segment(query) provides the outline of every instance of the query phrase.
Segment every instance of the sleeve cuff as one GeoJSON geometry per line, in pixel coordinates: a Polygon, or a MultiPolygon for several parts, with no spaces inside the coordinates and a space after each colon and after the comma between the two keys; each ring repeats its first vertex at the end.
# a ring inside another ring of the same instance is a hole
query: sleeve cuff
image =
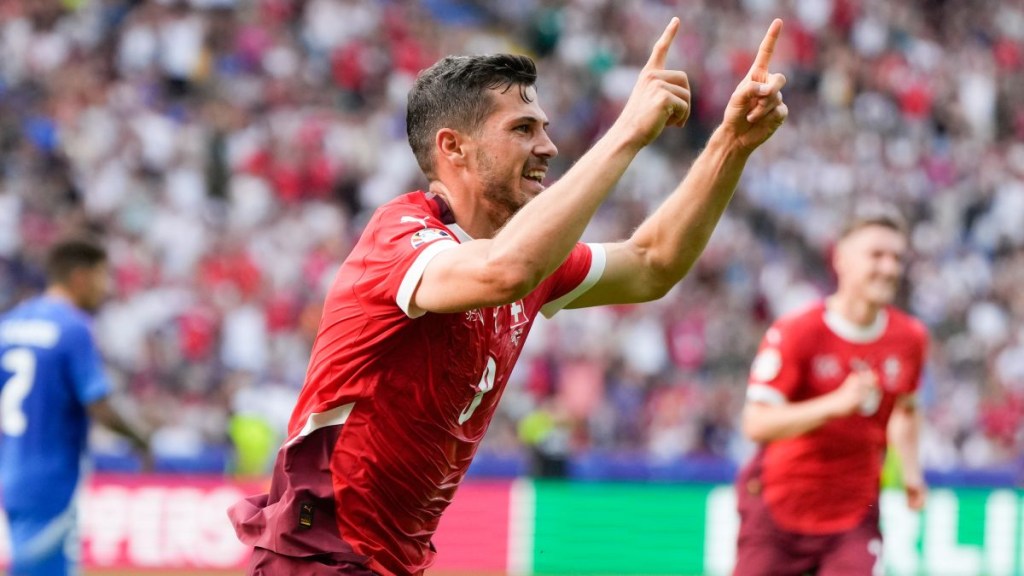
{"type": "Polygon", "coordinates": [[[762,384],[750,384],[747,390],[746,397],[746,402],[751,402],[762,403],[772,405],[784,405],[788,403],[787,398],[777,389],[768,385],[762,384]]]}
{"type": "Polygon", "coordinates": [[[417,318],[422,316],[427,312],[423,310],[414,310],[410,312],[411,300],[416,289],[429,262],[438,254],[444,251],[458,246],[457,242],[450,240],[444,240],[429,244],[415,259],[406,272],[399,287],[396,297],[396,302],[402,311],[410,318],[417,318]]]}
{"type": "Polygon", "coordinates": [[[586,276],[583,280],[576,288],[559,298],[546,304],[541,308],[541,312],[546,318],[550,318],[566,306],[572,302],[591,288],[599,281],[606,267],[606,253],[604,248],[601,244],[593,243],[585,244],[590,248],[592,257],[590,268],[586,276]]]}

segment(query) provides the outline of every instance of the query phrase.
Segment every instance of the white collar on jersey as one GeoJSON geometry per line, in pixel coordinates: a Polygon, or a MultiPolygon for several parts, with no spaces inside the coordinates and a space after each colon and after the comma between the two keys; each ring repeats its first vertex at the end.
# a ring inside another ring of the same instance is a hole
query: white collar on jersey
{"type": "Polygon", "coordinates": [[[463,229],[456,223],[453,223],[445,225],[456,235],[460,242],[465,243],[474,239],[463,229]]]}
{"type": "Polygon", "coordinates": [[[873,323],[867,326],[860,326],[850,321],[833,311],[826,309],[824,313],[824,322],[831,331],[844,340],[855,343],[870,343],[881,337],[887,327],[888,316],[886,311],[883,307],[878,313],[873,323]]]}

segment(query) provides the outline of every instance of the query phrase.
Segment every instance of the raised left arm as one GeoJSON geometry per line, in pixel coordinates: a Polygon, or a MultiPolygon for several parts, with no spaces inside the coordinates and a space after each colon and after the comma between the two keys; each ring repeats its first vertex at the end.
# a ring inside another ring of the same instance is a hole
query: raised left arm
{"type": "Polygon", "coordinates": [[[775,19],[763,40],[751,69],[735,90],[727,106],[723,122],[716,130],[684,179],[655,212],[624,242],[605,244],[607,260],[602,278],[589,290],[567,307],[576,308],[608,304],[643,302],[659,298],[684,277],[702,251],[730,200],[750,154],[773,134],[786,119],[788,110],[782,99],[781,90],[786,81],[785,75],[768,72],[768,65],[783,23],[775,19]]]}

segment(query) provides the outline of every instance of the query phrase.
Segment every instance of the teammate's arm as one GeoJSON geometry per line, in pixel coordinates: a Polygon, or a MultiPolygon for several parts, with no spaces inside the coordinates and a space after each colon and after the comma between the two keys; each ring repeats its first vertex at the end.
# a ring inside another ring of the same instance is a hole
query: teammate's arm
{"type": "Polygon", "coordinates": [[[624,242],[606,244],[607,265],[599,282],[567,307],[574,308],[608,304],[642,302],[659,298],[683,278],[702,251],[730,200],[750,154],[773,134],[788,116],[788,109],[782,100],[781,90],[786,82],[785,75],[769,73],[768,68],[783,21],[775,19],[763,40],[751,69],[732,94],[721,126],[716,130],[682,182],[655,212],[624,242]]]}
{"type": "Polygon", "coordinates": [[[898,396],[886,430],[890,447],[896,451],[901,468],[901,473],[909,507],[914,511],[923,508],[927,491],[919,456],[919,439],[921,423],[920,413],[917,407],[916,396],[912,394],[898,396]]]}
{"type": "Polygon", "coordinates": [[[559,180],[524,206],[492,239],[475,240],[437,254],[427,266],[411,301],[415,309],[436,312],[452,312],[511,302],[526,295],[563,262],[577,243],[589,221],[640,149],[656,138],[666,125],[683,125],[689,114],[689,85],[685,72],[664,69],[668,51],[680,22],[674,17],[655,45],[621,114],[605,135],[559,180]]]}
{"type": "Polygon", "coordinates": [[[772,403],[748,400],[744,407],[742,417],[742,426],[744,434],[755,442],[762,443],[780,439],[795,437],[816,429],[830,420],[851,414],[860,407],[870,394],[877,393],[877,378],[871,370],[852,371],[837,389],[827,394],[807,400],[790,403],[772,403]]]}
{"type": "Polygon", "coordinates": [[[150,438],[150,433],[124,416],[121,412],[108,397],[104,397],[87,405],[87,410],[90,418],[117,433],[122,435],[128,439],[139,453],[143,460],[143,469],[151,467],[150,438]]]}

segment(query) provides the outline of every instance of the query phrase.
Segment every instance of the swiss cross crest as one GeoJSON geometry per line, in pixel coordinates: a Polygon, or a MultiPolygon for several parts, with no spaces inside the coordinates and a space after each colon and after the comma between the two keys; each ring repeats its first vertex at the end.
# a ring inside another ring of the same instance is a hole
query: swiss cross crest
{"type": "Polygon", "coordinates": [[[529,318],[527,314],[522,300],[518,300],[510,304],[500,307],[494,309],[494,329],[496,334],[507,328],[510,332],[512,341],[514,345],[518,345],[523,331],[523,327],[529,322],[529,318]],[[508,315],[508,324],[506,328],[500,319],[500,314],[503,309],[507,309],[508,315]]]}
{"type": "Polygon", "coordinates": [[[898,357],[894,356],[889,356],[882,362],[882,372],[885,378],[885,385],[888,387],[894,387],[902,371],[902,366],[898,357]]]}
{"type": "Polygon", "coordinates": [[[522,300],[519,300],[509,305],[510,321],[510,328],[514,329],[524,325],[529,322],[522,300]]]}
{"type": "Polygon", "coordinates": [[[815,377],[822,380],[829,380],[841,376],[842,368],[838,358],[832,355],[821,355],[813,358],[812,363],[812,370],[815,377]]]}

